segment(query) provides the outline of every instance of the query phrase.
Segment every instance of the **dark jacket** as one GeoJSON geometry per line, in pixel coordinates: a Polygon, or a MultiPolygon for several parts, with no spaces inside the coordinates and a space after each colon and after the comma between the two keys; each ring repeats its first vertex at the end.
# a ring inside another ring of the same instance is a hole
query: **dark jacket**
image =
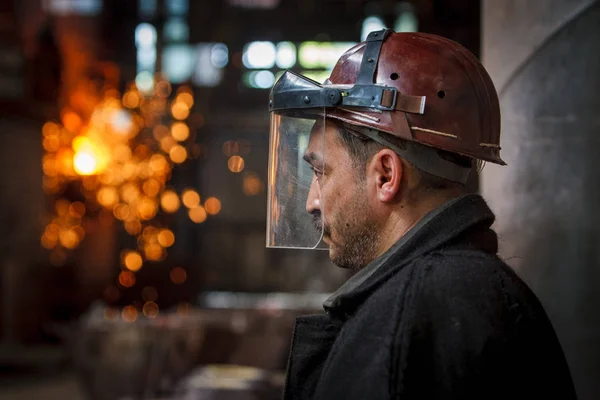
{"type": "Polygon", "coordinates": [[[297,319],[293,335],[284,400],[377,399],[471,399],[475,400],[510,399],[576,399],[575,392],[563,352],[551,324],[537,298],[507,265],[497,257],[497,237],[490,227],[495,217],[479,195],[466,195],[438,211],[417,229],[413,229],[385,254],[369,266],[373,272],[349,290],[342,290],[325,304],[326,314],[305,316],[297,319]]]}

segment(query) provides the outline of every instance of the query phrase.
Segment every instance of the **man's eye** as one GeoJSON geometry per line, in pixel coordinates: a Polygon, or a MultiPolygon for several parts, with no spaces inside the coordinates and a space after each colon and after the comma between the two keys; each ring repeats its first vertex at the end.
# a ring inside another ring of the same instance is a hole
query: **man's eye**
{"type": "Polygon", "coordinates": [[[313,168],[313,172],[316,177],[318,178],[322,177],[323,174],[322,171],[318,170],[313,168]]]}

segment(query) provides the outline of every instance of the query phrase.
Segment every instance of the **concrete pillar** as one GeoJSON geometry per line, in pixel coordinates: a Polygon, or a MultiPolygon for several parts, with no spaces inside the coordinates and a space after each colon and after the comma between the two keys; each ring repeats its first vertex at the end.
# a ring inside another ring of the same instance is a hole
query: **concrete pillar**
{"type": "Polygon", "coordinates": [[[500,239],[500,254],[527,281],[544,305],[556,329],[566,354],[580,399],[585,400],[597,399],[600,394],[600,267],[600,86],[600,1],[580,0],[482,0],[483,60],[499,91],[502,110],[502,154],[508,167],[486,166],[481,177],[482,192],[497,215],[496,229],[500,239]]]}

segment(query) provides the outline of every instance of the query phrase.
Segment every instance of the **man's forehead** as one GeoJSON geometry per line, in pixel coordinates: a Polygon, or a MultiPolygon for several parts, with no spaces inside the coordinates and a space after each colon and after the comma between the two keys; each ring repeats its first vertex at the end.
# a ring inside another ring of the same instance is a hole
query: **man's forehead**
{"type": "Polygon", "coordinates": [[[313,125],[311,130],[310,135],[309,143],[307,151],[310,150],[314,152],[318,151],[322,151],[325,146],[326,141],[330,146],[332,141],[335,137],[334,133],[336,133],[338,128],[333,122],[328,120],[322,119],[318,119],[313,125]]]}

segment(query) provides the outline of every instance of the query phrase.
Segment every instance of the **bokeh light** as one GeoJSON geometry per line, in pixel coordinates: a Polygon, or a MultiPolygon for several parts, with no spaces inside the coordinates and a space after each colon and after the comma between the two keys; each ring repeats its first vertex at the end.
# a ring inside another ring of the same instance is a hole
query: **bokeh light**
{"type": "Polygon", "coordinates": [[[138,317],[138,312],[136,308],[130,305],[124,307],[121,314],[124,321],[132,323],[136,321],[138,317]]]}
{"type": "Polygon", "coordinates": [[[207,218],[207,213],[203,206],[199,206],[189,210],[188,215],[191,220],[195,223],[200,224],[198,223],[203,223],[207,218]]]}
{"type": "Polygon", "coordinates": [[[168,229],[162,229],[158,235],[157,237],[158,243],[162,246],[166,248],[170,247],[174,244],[175,240],[175,237],[172,231],[168,229]]]}
{"type": "Polygon", "coordinates": [[[168,213],[174,213],[179,209],[180,205],[180,201],[178,195],[173,190],[167,190],[162,193],[161,199],[161,206],[164,211],[168,213]]]}
{"type": "Polygon", "coordinates": [[[150,261],[159,261],[163,258],[164,254],[164,250],[159,243],[150,243],[146,245],[145,244],[144,249],[143,248],[145,258],[149,260],[150,261]]]}
{"type": "Polygon", "coordinates": [[[209,215],[217,215],[221,210],[221,203],[219,199],[215,197],[210,197],[204,202],[204,207],[206,211],[209,215]]]}
{"type": "Polygon", "coordinates": [[[199,206],[200,202],[200,196],[195,190],[191,189],[186,189],[182,194],[181,198],[183,203],[187,208],[191,209],[199,206]]]}
{"type": "Polygon", "coordinates": [[[150,301],[145,303],[142,309],[143,314],[148,318],[152,318],[150,319],[156,318],[159,314],[159,309],[158,305],[154,302],[150,301]]]}
{"type": "Polygon", "coordinates": [[[184,162],[187,158],[187,151],[183,146],[179,145],[175,145],[170,149],[169,154],[170,157],[173,162],[179,164],[184,162]]]}
{"type": "Polygon", "coordinates": [[[130,271],[121,271],[118,278],[118,282],[122,287],[129,288],[135,285],[136,279],[134,273],[130,271]]]}
{"type": "Polygon", "coordinates": [[[175,122],[171,127],[171,134],[175,140],[180,141],[184,141],[188,138],[190,133],[189,128],[185,123],[181,122],[175,122]]]}
{"type": "Polygon", "coordinates": [[[128,251],[123,258],[123,262],[126,268],[134,272],[139,270],[142,268],[143,262],[142,256],[137,252],[133,251],[128,251]]]}
{"type": "Polygon", "coordinates": [[[171,281],[175,284],[182,284],[186,281],[187,277],[187,273],[186,273],[185,269],[184,269],[180,267],[176,267],[172,269],[170,273],[170,277],[171,281]]]}
{"type": "Polygon", "coordinates": [[[243,193],[247,196],[253,196],[258,195],[262,191],[264,186],[261,180],[257,174],[253,172],[249,172],[245,174],[243,182],[243,193]]]}
{"type": "Polygon", "coordinates": [[[236,173],[243,171],[245,164],[244,160],[241,156],[234,155],[229,158],[228,163],[228,167],[231,172],[236,173]]]}
{"type": "Polygon", "coordinates": [[[184,103],[182,102],[175,102],[171,107],[171,113],[174,118],[178,120],[182,120],[186,119],[189,115],[190,111],[189,107],[184,103]]]}

